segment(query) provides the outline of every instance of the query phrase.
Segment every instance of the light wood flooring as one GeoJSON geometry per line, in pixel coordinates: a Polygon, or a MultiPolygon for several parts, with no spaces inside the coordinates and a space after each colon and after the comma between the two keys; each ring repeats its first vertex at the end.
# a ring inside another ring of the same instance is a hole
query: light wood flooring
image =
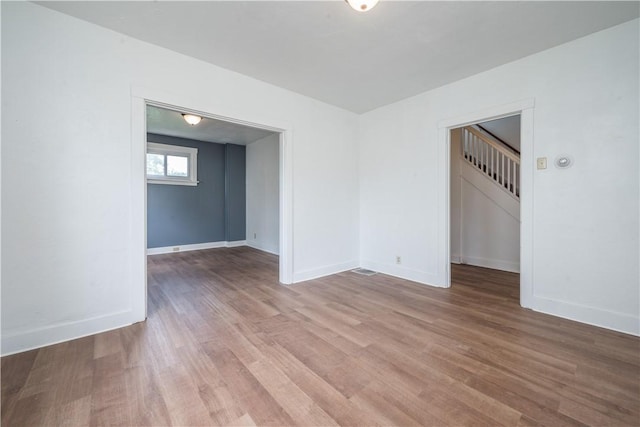
{"type": "Polygon", "coordinates": [[[149,257],[149,317],[146,322],[102,334],[2,358],[2,426],[73,425],[245,425],[310,426],[349,425],[448,426],[481,425],[616,426],[640,424],[640,343],[638,338],[529,311],[518,306],[518,275],[467,266],[453,266],[454,286],[450,289],[432,288],[382,275],[367,277],[348,272],[287,287],[277,284],[277,257],[248,248],[230,248],[149,257]]]}

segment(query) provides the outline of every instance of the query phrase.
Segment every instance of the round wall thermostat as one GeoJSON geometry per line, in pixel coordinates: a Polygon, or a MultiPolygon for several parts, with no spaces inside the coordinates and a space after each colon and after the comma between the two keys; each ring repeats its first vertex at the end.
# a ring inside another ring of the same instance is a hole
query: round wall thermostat
{"type": "Polygon", "coordinates": [[[571,166],[573,162],[571,157],[567,155],[563,155],[561,156],[560,156],[555,159],[555,163],[556,167],[561,168],[567,168],[571,166]]]}

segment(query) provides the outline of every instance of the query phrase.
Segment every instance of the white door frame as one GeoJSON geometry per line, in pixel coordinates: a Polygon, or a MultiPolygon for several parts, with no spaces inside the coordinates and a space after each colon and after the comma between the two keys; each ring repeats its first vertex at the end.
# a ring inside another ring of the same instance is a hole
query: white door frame
{"type": "Polygon", "coordinates": [[[520,301],[521,307],[531,307],[533,302],[533,166],[533,116],[535,100],[530,98],[440,121],[438,124],[439,190],[440,197],[438,221],[438,271],[439,281],[446,287],[451,287],[450,221],[450,131],[455,128],[514,115],[521,114],[521,127],[520,212],[520,301]]]}
{"type": "Polygon", "coordinates": [[[293,159],[292,126],[288,123],[270,118],[249,116],[243,117],[234,110],[227,112],[228,108],[210,104],[206,97],[174,94],[147,88],[131,87],[132,134],[131,139],[131,192],[132,214],[130,222],[131,247],[130,269],[134,284],[131,291],[131,298],[133,322],[143,321],[146,317],[147,301],[147,268],[146,209],[147,205],[146,190],[146,105],[153,105],[211,118],[254,127],[280,133],[279,151],[279,199],[280,214],[279,223],[279,279],[282,284],[291,284],[293,279],[293,159]]]}

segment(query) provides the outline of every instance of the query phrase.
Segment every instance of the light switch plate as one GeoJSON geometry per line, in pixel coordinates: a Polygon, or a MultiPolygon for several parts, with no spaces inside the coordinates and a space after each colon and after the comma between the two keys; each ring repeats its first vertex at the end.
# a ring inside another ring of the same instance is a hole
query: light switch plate
{"type": "Polygon", "coordinates": [[[547,167],[547,158],[545,157],[541,157],[537,158],[537,169],[539,170],[546,169],[547,167]]]}

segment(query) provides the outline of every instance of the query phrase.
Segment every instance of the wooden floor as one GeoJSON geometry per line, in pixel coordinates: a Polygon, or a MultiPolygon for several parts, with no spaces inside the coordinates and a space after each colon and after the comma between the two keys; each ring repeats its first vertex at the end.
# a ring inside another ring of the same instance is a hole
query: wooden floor
{"type": "Polygon", "coordinates": [[[518,306],[518,275],[467,266],[453,266],[453,288],[438,289],[379,275],[368,277],[348,272],[287,287],[277,284],[277,257],[247,248],[209,250],[149,257],[149,317],[146,322],[90,337],[2,358],[2,426],[71,425],[344,425],[455,426],[472,425],[573,425],[615,426],[640,424],[640,342],[637,338],[525,310],[518,306]]]}

